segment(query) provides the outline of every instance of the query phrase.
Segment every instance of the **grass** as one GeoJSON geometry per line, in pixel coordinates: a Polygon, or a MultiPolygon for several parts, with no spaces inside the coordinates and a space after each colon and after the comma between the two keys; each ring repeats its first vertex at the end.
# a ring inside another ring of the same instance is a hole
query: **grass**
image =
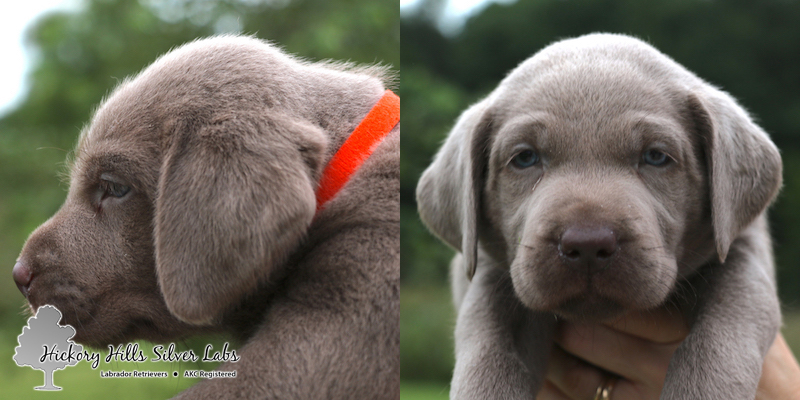
{"type": "Polygon", "coordinates": [[[434,382],[419,382],[413,381],[411,382],[402,382],[401,387],[400,400],[449,400],[449,384],[434,382]]]}
{"type": "Polygon", "coordinates": [[[796,358],[800,359],[800,310],[792,310],[784,312],[784,324],[781,330],[789,346],[793,351],[796,358]]]}
{"type": "Polygon", "coordinates": [[[403,286],[401,290],[401,304],[400,329],[401,351],[400,357],[401,379],[409,381],[424,381],[449,382],[454,361],[453,334],[455,323],[455,316],[449,291],[446,287],[426,286],[422,287],[412,286],[403,286]]]}

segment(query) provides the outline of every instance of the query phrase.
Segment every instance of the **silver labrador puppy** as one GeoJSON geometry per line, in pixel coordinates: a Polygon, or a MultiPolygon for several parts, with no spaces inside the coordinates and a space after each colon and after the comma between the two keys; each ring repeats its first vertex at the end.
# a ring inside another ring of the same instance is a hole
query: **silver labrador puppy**
{"type": "Polygon", "coordinates": [[[454,291],[459,313],[456,329],[456,360],[451,399],[532,399],[542,384],[556,317],[597,322],[633,310],[648,310],[667,304],[683,310],[692,329],[672,358],[661,399],[754,399],[764,355],[775,337],[781,319],[765,212],[781,185],[781,161],[777,148],[732,97],[702,80],[646,43],[621,35],[595,34],[552,44],[515,68],[490,95],[464,112],[417,188],[420,215],[429,228],[458,251],[453,268],[466,270],[454,274],[454,291]]]}
{"type": "Polygon", "coordinates": [[[179,395],[182,399],[398,399],[399,393],[399,124],[388,126],[384,137],[337,195],[324,204],[314,195],[327,165],[386,92],[388,77],[383,68],[305,62],[255,38],[224,36],[191,42],[166,54],[135,77],[126,80],[104,101],[79,139],[71,169],[69,193],[62,208],[29,237],[12,274],[33,310],[48,303],[63,311],[63,322],[75,327],[77,342],[99,347],[141,339],[166,343],[200,333],[220,333],[239,340],[240,361],[221,364],[220,371],[238,371],[235,379],[205,379],[179,395]]]}

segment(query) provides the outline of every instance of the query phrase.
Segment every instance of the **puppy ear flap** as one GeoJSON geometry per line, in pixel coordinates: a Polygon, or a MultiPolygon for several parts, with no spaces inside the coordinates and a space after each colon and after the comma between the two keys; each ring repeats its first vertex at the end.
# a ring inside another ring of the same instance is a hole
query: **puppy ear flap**
{"type": "Polygon", "coordinates": [[[187,122],[177,131],[164,159],[160,176],[155,213],[155,238],[156,270],[160,287],[169,310],[182,321],[199,325],[212,323],[268,277],[300,244],[314,216],[316,207],[315,188],[322,166],[326,137],[319,128],[276,115],[251,120],[238,115],[208,123],[187,122]]]}
{"type": "Polygon", "coordinates": [[[690,94],[688,104],[696,128],[700,133],[703,141],[709,179],[711,214],[717,252],[721,263],[726,259],[730,245],[744,228],[755,220],[766,208],[778,192],[782,181],[782,164],[779,152],[766,133],[752,121],[747,112],[728,95],[715,89],[709,89],[706,93],[690,94]]]}
{"type": "Polygon", "coordinates": [[[477,262],[478,236],[482,197],[488,156],[487,151],[492,119],[487,109],[487,100],[473,106],[462,114],[446,141],[420,179],[416,192],[419,212],[422,220],[428,228],[442,240],[463,254],[467,276],[470,280],[475,272],[477,262]]]}

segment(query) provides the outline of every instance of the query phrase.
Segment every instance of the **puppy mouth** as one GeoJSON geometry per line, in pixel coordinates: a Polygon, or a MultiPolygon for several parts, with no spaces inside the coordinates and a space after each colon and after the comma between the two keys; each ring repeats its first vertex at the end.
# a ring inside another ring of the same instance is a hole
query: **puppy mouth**
{"type": "Polygon", "coordinates": [[[66,313],[62,321],[72,326],[76,332],[72,340],[83,345],[99,349],[108,347],[110,345],[117,345],[141,338],[147,340],[148,338],[144,333],[155,328],[155,324],[150,320],[143,318],[137,318],[130,321],[123,326],[116,328],[107,324],[102,323],[103,317],[87,313],[86,317],[80,318],[73,313],[66,313]]]}
{"type": "Polygon", "coordinates": [[[125,325],[125,327],[117,331],[104,332],[95,336],[89,335],[79,337],[76,335],[76,341],[82,342],[92,347],[100,348],[107,347],[111,345],[119,345],[134,340],[142,339],[147,340],[151,340],[150,336],[153,336],[153,332],[156,332],[156,324],[148,318],[134,318],[125,325]]]}
{"type": "MultiPolygon", "coordinates": [[[[96,310],[87,303],[93,303],[94,300],[82,301],[61,290],[42,285],[38,290],[29,290],[26,297],[27,301],[26,307],[31,316],[35,316],[40,306],[49,305],[57,308],[62,316],[58,323],[60,325],[70,325],[75,330],[75,334],[72,338],[75,342],[97,348],[104,348],[107,341],[95,339],[99,332],[103,330],[96,314],[96,310]]],[[[74,287],[70,290],[79,290],[74,287]]]]}
{"type": "Polygon", "coordinates": [[[34,285],[30,285],[23,294],[26,300],[25,306],[31,312],[31,316],[35,315],[39,308],[44,305],[52,305],[58,307],[52,300],[53,299],[43,298],[48,296],[41,296],[40,290],[34,288],[34,285]]]}
{"type": "Polygon", "coordinates": [[[164,329],[150,315],[157,312],[157,307],[146,308],[143,314],[142,309],[122,307],[116,312],[109,312],[107,307],[101,307],[97,305],[111,303],[107,296],[101,295],[90,296],[84,289],[70,285],[51,285],[49,281],[43,280],[33,283],[39,286],[27,292],[26,312],[31,316],[35,316],[39,306],[50,305],[56,307],[62,315],[59,325],[70,325],[76,332],[72,338],[75,342],[95,348],[105,348],[109,345],[116,345],[136,340],[147,340],[155,342],[161,342],[182,337],[183,331],[164,329]]]}
{"type": "Polygon", "coordinates": [[[622,304],[610,298],[594,293],[586,293],[580,295],[571,297],[559,303],[553,311],[559,316],[572,321],[602,321],[614,317],[623,313],[626,309],[622,304]]]}

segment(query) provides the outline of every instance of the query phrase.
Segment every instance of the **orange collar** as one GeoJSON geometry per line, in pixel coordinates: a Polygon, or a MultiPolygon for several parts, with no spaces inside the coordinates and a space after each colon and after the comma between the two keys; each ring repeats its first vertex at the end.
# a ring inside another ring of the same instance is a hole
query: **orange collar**
{"type": "Polygon", "coordinates": [[[341,147],[334,155],[325,168],[316,193],[317,201],[317,211],[321,210],[327,202],[335,196],[357,170],[369,157],[378,145],[399,122],[400,118],[400,98],[390,90],[386,90],[383,96],[351,134],[341,147]]]}

